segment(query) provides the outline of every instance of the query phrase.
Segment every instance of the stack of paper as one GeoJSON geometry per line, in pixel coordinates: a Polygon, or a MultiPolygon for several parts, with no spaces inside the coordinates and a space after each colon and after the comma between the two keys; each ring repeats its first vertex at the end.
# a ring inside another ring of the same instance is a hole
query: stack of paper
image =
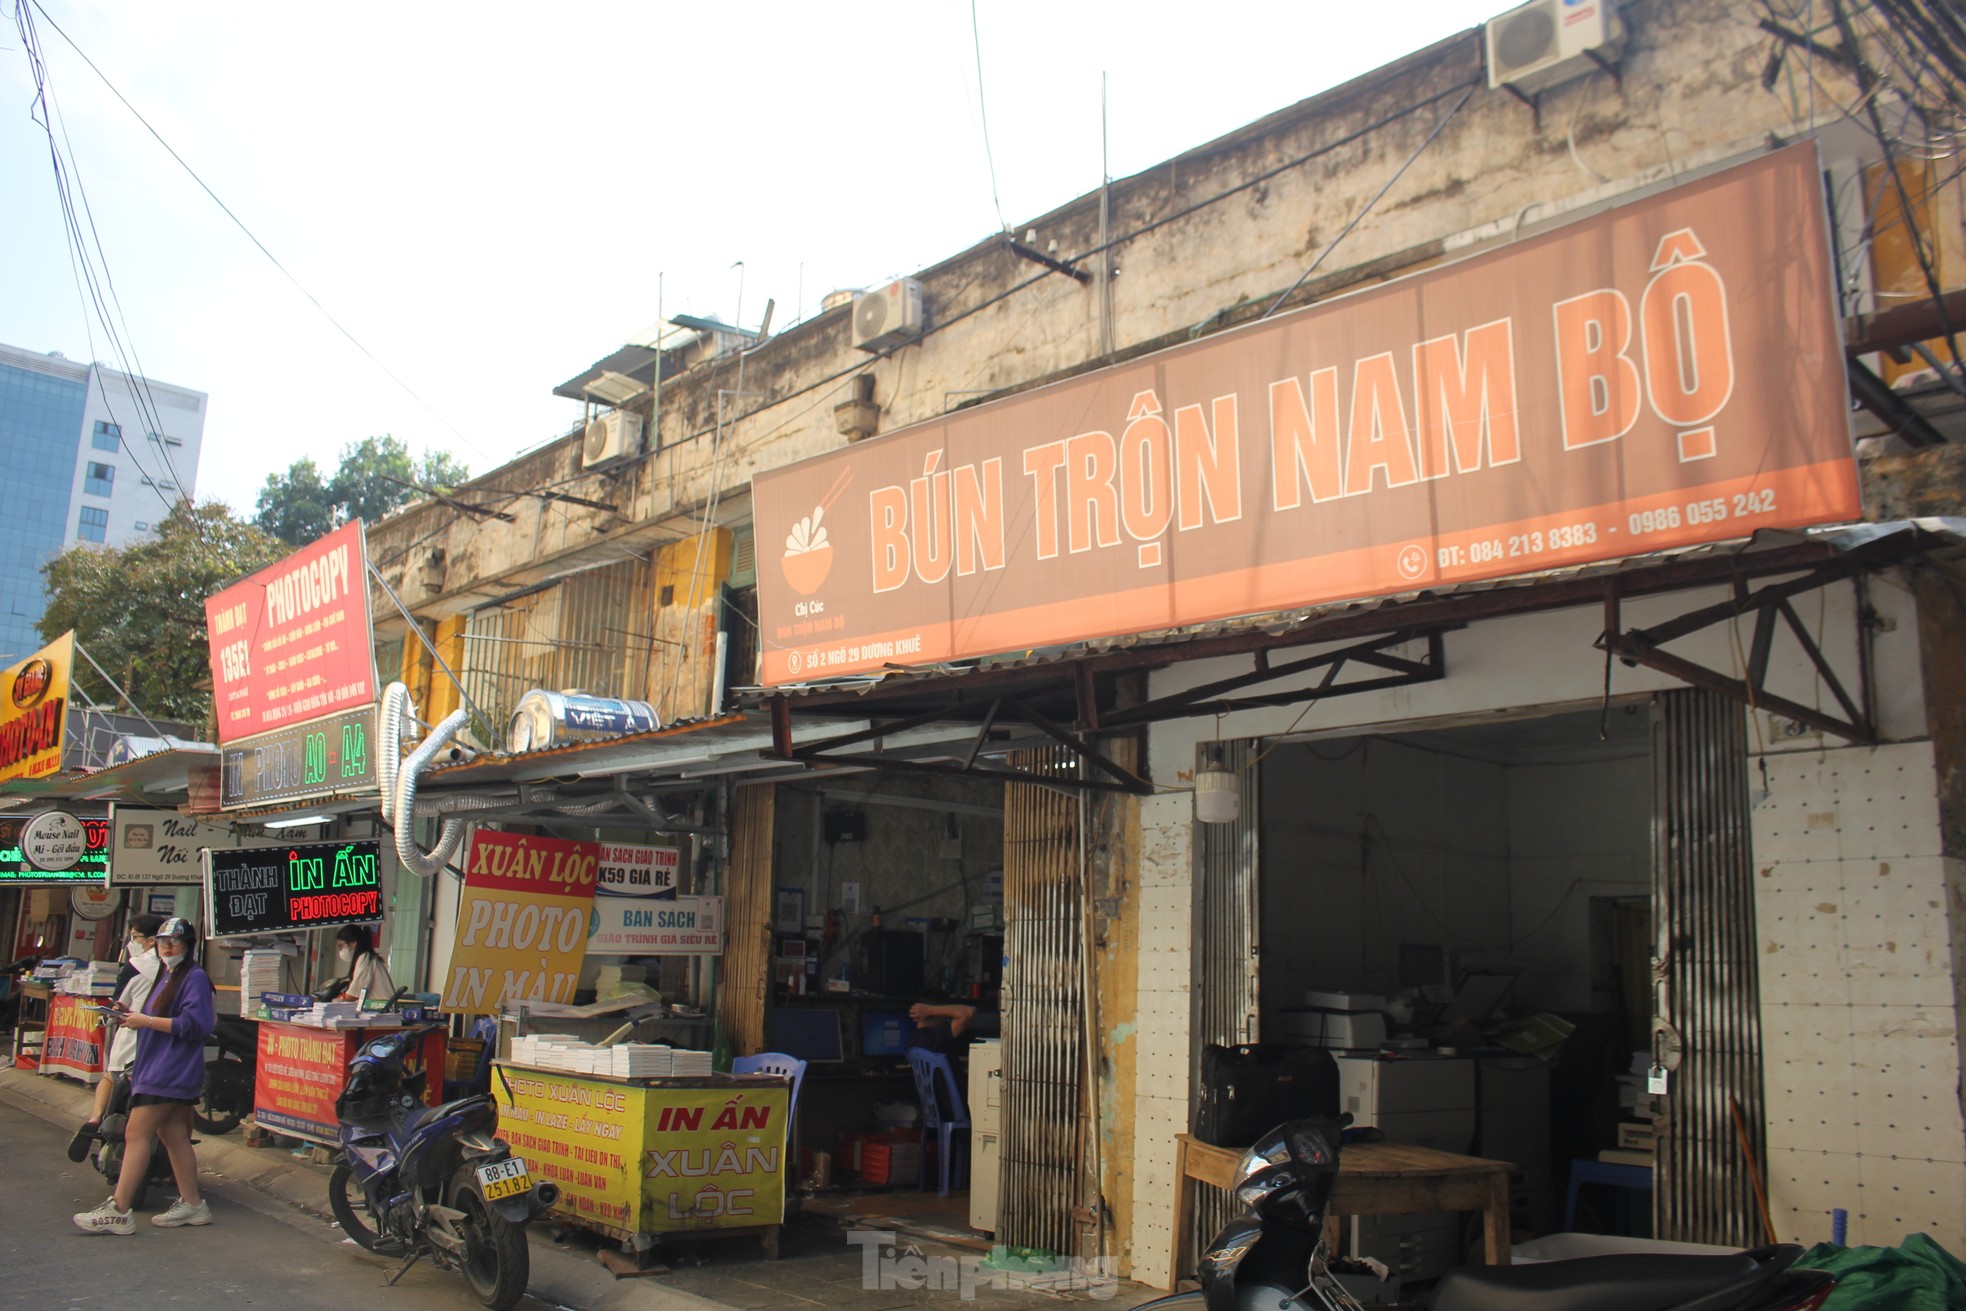
{"type": "Polygon", "coordinates": [[[674,1076],[698,1078],[707,1077],[712,1074],[712,1053],[708,1051],[678,1049],[673,1054],[674,1076]]]}
{"type": "Polygon", "coordinates": [[[609,1049],[610,1063],[604,1072],[618,1078],[649,1078],[668,1077],[675,1072],[675,1051],[666,1045],[624,1043],[609,1049]]]}
{"type": "Polygon", "coordinates": [[[71,995],[92,996],[111,996],[115,989],[115,981],[120,967],[116,962],[91,961],[63,975],[56,985],[58,992],[71,995]]]}
{"type": "Polygon", "coordinates": [[[266,993],[282,991],[282,966],[284,958],[281,953],[252,947],[243,953],[240,980],[241,1013],[250,1015],[266,993]]]}

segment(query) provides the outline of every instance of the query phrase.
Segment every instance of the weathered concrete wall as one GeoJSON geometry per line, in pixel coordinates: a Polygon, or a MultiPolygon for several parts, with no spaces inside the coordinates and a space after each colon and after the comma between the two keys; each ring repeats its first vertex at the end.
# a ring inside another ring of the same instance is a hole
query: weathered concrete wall
{"type": "MultiPolygon", "coordinates": [[[[1508,237],[1679,173],[1761,147],[1769,132],[1789,132],[1800,105],[1762,91],[1757,80],[1769,45],[1752,9],[1726,0],[1642,0],[1624,10],[1632,32],[1620,80],[1601,73],[1546,92],[1538,115],[1510,95],[1485,89],[1478,33],[1455,38],[1112,185],[1112,340],[1116,356],[1132,354],[1255,317],[1304,272],[1468,91],[1474,93],[1400,181],[1337,248],[1291,301],[1293,305],[1508,237]]],[[[681,535],[747,520],[750,475],[842,446],[832,413],[864,371],[873,377],[882,433],[937,416],[986,392],[1024,388],[1101,363],[1100,291],[1016,258],[994,238],[921,273],[932,331],[920,342],[878,359],[853,349],[845,307],[814,317],[746,354],[703,362],[664,384],[654,450],[609,472],[583,473],[575,433],[474,482],[458,499],[498,510],[508,521],[426,503],[372,529],[372,553],[407,605],[426,619],[464,610],[620,548],[646,552],[681,535]]],[[[1090,194],[1016,228],[1069,259],[1099,245],[1098,195],[1090,194]]],[[[676,716],[708,710],[679,703],[664,708],[676,716]]],[[[759,542],[761,563],[775,558],[774,542],[759,542]]],[[[1835,90],[1836,76],[1819,63],[1816,75],[1835,90]]],[[[659,669],[651,685],[677,682],[659,669]]],[[[653,397],[630,405],[647,415],[653,397]]]]}

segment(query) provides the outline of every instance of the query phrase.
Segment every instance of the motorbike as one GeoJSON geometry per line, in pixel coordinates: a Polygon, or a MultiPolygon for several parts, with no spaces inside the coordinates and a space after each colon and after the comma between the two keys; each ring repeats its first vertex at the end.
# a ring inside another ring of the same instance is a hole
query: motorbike
{"type": "Polygon", "coordinates": [[[479,1094],[428,1108],[423,1102],[427,1070],[404,1075],[405,1057],[420,1049],[425,1034],[443,1031],[443,1025],[417,1025],[369,1040],[356,1055],[336,1105],[341,1149],[330,1179],[329,1208],[346,1235],[369,1252],[404,1258],[387,1282],[391,1285],[426,1255],[438,1266],[461,1274],[479,1302],[493,1311],[505,1311],[520,1300],[530,1280],[525,1226],[556,1204],[560,1190],[553,1182],[530,1180],[527,1162],[496,1137],[497,1109],[490,1096],[479,1094]]]}
{"type": "Polygon", "coordinates": [[[198,1105],[193,1108],[193,1120],[199,1129],[207,1134],[221,1135],[231,1132],[254,1107],[258,1034],[254,1022],[238,1016],[220,1014],[209,1042],[217,1048],[217,1055],[206,1062],[204,1088],[198,1105]]]}
{"type": "MultiPolygon", "coordinates": [[[[1364,1311],[1337,1275],[1363,1272],[1365,1264],[1328,1257],[1324,1250],[1323,1218],[1338,1174],[1343,1130],[1350,1117],[1288,1121],[1262,1136],[1239,1161],[1233,1195],[1245,1212],[1226,1226],[1199,1260],[1200,1289],[1144,1302],[1136,1311],[1167,1311],[1197,1307],[1220,1311],[1364,1311]]],[[[1516,1266],[1466,1267],[1449,1272],[1434,1288],[1430,1311],[1818,1311],[1834,1289],[1835,1277],[1824,1271],[1790,1269],[1803,1249],[1796,1245],[1774,1245],[1726,1255],[1612,1255],[1516,1266]]]]}

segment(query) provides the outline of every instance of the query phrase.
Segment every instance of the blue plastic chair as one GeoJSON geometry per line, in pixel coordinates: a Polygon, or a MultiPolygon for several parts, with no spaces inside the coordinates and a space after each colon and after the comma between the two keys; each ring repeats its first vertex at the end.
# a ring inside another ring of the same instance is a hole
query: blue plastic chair
{"type": "Polygon", "coordinates": [[[808,1061],[782,1053],[767,1052],[755,1055],[734,1058],[731,1063],[731,1073],[736,1075],[760,1073],[776,1075],[790,1079],[792,1086],[788,1107],[788,1123],[795,1123],[800,1090],[808,1061]]]}
{"type": "Polygon", "coordinates": [[[796,1115],[802,1081],[809,1062],[784,1053],[767,1052],[754,1055],[734,1058],[731,1063],[731,1073],[735,1075],[761,1073],[789,1078],[792,1086],[787,1109],[786,1151],[788,1159],[795,1164],[799,1159],[797,1153],[796,1115]]]}
{"type": "MultiPolygon", "coordinates": [[[[970,1119],[959,1090],[953,1067],[947,1055],[916,1047],[908,1049],[907,1057],[913,1073],[924,1116],[922,1147],[925,1156],[930,1133],[937,1135],[938,1154],[939,1196],[949,1196],[953,1172],[956,1186],[967,1184],[970,1119]],[[963,1153],[960,1169],[955,1166],[956,1133],[960,1130],[965,1136],[962,1141],[963,1153]]],[[[927,1171],[923,1169],[921,1189],[927,1189],[927,1171]]]]}

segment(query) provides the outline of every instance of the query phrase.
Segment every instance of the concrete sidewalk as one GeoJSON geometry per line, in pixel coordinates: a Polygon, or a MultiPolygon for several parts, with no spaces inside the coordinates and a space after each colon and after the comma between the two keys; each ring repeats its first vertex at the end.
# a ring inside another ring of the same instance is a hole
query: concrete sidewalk
{"type": "MultiPolygon", "coordinates": [[[[543,1222],[529,1227],[532,1261],[531,1296],[574,1311],[811,1311],[815,1308],[912,1308],[968,1301],[993,1311],[1024,1311],[1070,1303],[1126,1309],[1159,1293],[1128,1282],[1105,1281],[1049,1287],[1023,1276],[999,1276],[978,1266],[975,1253],[927,1239],[898,1236],[893,1249],[882,1246],[873,1230],[850,1234],[831,1223],[793,1221],[785,1227],[779,1261],[762,1259],[756,1240],[706,1240],[664,1249],[660,1257],[671,1266],[664,1274],[617,1279],[596,1261],[597,1240],[579,1231],[562,1232],[543,1222]]],[[[297,1158],[286,1148],[248,1148],[237,1134],[198,1140],[200,1170],[224,1185],[239,1184],[321,1223],[323,1241],[339,1242],[326,1209],[328,1168],[297,1158]]],[[[79,1125],[91,1110],[91,1094],[79,1081],[0,1067],[0,1100],[70,1131],[79,1125]]],[[[351,1257],[381,1271],[384,1262],[349,1249],[351,1257]]]]}

